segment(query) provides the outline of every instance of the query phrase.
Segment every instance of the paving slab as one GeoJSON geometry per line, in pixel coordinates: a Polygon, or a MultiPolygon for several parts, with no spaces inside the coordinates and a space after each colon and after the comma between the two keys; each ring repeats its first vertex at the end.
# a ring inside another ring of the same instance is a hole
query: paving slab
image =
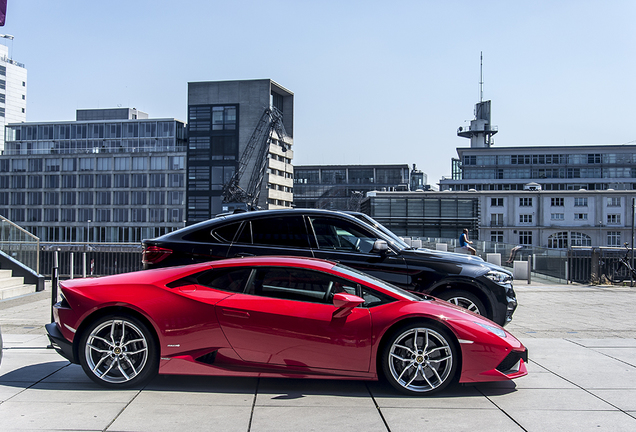
{"type": "Polygon", "coordinates": [[[259,432],[284,432],[313,431],[324,432],[329,431],[340,432],[383,431],[387,430],[382,418],[376,408],[367,408],[356,406],[348,406],[337,408],[330,406],[319,406],[315,407],[307,406],[255,406],[250,431],[259,432]]]}

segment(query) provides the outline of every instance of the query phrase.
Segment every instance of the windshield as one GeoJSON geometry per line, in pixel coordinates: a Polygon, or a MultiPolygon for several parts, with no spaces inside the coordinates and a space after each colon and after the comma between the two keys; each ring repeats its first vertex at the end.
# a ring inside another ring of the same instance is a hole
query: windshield
{"type": "Polygon", "coordinates": [[[352,212],[351,215],[382,232],[393,240],[393,244],[400,249],[411,249],[411,247],[396,235],[387,228],[369,216],[363,213],[358,213],[352,212]]]}
{"type": "Polygon", "coordinates": [[[367,274],[341,264],[336,264],[332,269],[346,276],[353,277],[363,281],[364,283],[377,286],[387,291],[404,299],[414,301],[421,301],[422,298],[403,289],[367,274]]]}

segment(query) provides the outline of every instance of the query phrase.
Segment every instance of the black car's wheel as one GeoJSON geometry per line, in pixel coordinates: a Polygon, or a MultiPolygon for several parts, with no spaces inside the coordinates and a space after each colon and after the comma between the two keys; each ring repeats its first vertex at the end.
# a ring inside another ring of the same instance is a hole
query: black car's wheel
{"type": "Polygon", "coordinates": [[[83,333],[81,337],[78,352],[81,365],[87,375],[98,384],[113,388],[124,388],[139,385],[153,377],[158,372],[158,356],[155,341],[153,335],[144,323],[134,317],[125,315],[109,315],[100,318],[91,324],[83,333]]]}
{"type": "Polygon", "coordinates": [[[459,360],[454,341],[449,332],[438,325],[427,322],[419,322],[406,325],[396,330],[389,338],[384,346],[382,357],[382,368],[385,377],[393,387],[402,392],[408,394],[422,395],[437,392],[445,388],[455,377],[459,360]]]}
{"type": "Polygon", "coordinates": [[[474,313],[488,317],[487,311],[480,299],[470,292],[462,290],[450,290],[442,293],[437,297],[451,303],[469,310],[474,313]]]}

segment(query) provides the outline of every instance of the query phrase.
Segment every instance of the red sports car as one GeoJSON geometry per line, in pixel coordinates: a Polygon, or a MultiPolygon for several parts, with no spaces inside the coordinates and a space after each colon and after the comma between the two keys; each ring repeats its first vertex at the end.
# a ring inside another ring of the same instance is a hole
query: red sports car
{"type": "Polygon", "coordinates": [[[109,387],[120,388],[140,385],[158,373],[231,376],[317,378],[374,380],[383,375],[396,389],[409,394],[428,394],[441,390],[454,380],[464,383],[513,379],[526,375],[527,350],[518,340],[500,326],[478,315],[435,298],[415,295],[358,271],[332,262],[307,258],[265,256],[232,259],[179,267],[172,267],[91,279],[67,280],[61,284],[62,300],[54,306],[55,322],[46,326],[52,345],[68,360],[80,364],[93,381],[109,387]]]}

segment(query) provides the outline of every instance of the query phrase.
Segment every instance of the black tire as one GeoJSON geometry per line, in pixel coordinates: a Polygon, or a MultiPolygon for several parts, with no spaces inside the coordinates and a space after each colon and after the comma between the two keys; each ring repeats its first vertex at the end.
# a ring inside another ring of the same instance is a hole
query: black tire
{"type": "Polygon", "coordinates": [[[453,289],[451,290],[445,291],[439,294],[438,298],[459,306],[490,319],[492,319],[481,300],[475,295],[468,291],[457,289],[453,289]]]}
{"type": "Polygon", "coordinates": [[[407,324],[395,330],[388,338],[383,346],[381,362],[384,377],[394,388],[403,393],[411,395],[428,395],[441,391],[456,379],[457,370],[460,360],[454,337],[451,333],[440,325],[424,321],[407,324]]]}
{"type": "Polygon", "coordinates": [[[139,386],[155,376],[158,371],[158,352],[154,336],[145,324],[136,318],[125,314],[113,314],[99,318],[88,326],[82,333],[78,348],[78,355],[81,366],[89,378],[100,385],[111,388],[126,388],[139,386]]]}

